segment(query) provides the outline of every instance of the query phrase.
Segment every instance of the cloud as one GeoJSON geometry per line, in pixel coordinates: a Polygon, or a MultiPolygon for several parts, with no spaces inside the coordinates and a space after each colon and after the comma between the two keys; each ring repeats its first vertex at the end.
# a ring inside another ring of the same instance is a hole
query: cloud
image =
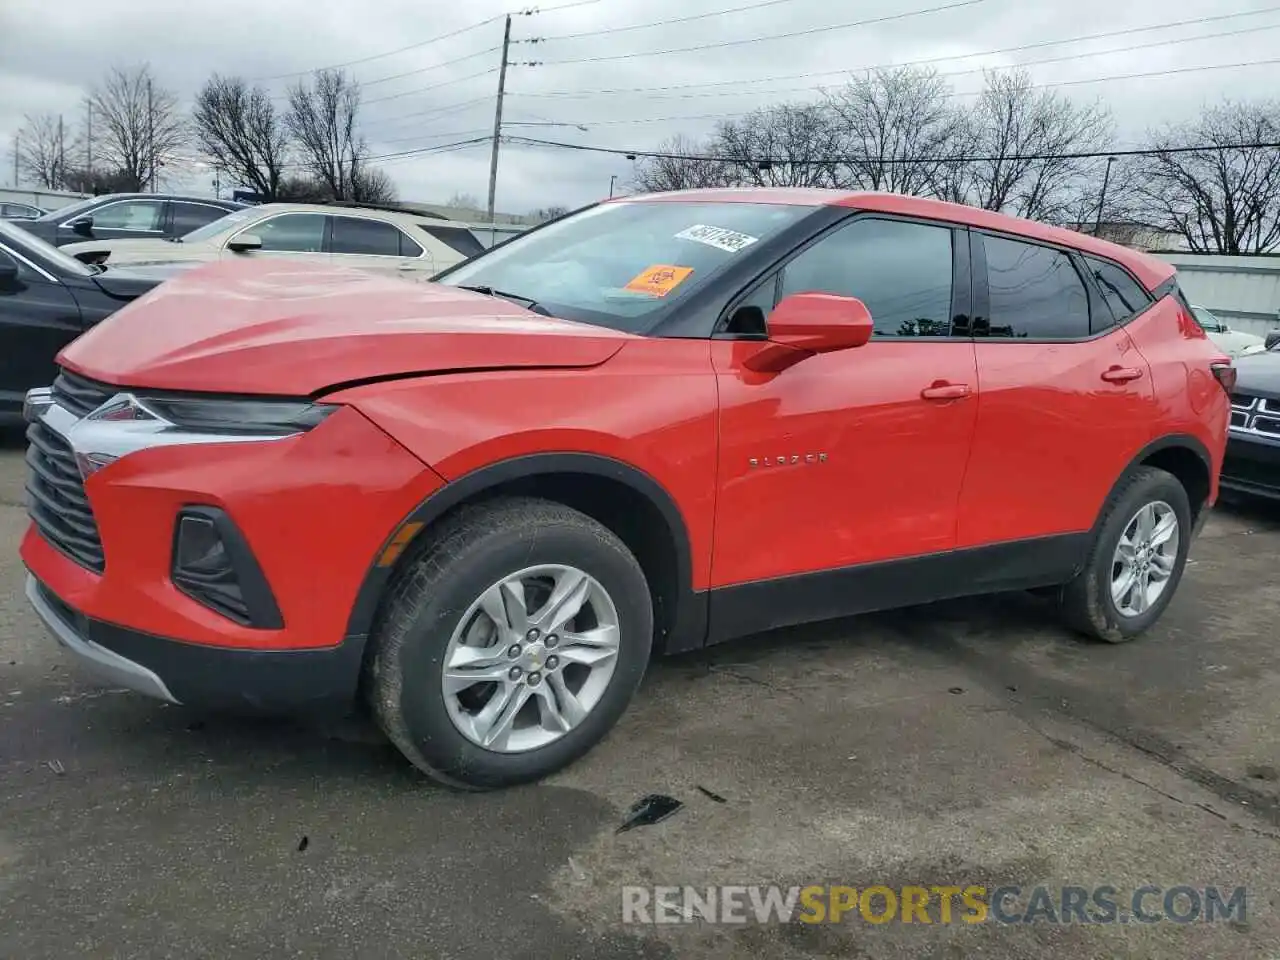
{"type": "MultiPolygon", "coordinates": [[[[809,98],[840,81],[842,71],[928,59],[962,97],[981,87],[980,69],[1026,63],[1035,80],[1080,100],[1101,98],[1113,109],[1122,142],[1134,142],[1150,126],[1191,117],[1207,101],[1265,97],[1280,75],[1276,65],[1084,83],[1078,81],[1273,58],[1280,32],[1280,11],[1259,0],[1224,10],[1211,0],[1043,2],[988,0],[924,15],[842,28],[842,24],[944,5],[948,0],[875,0],[854,5],[820,0],[788,0],[679,23],[662,22],[747,5],[751,0],[601,0],[514,19],[503,128],[510,134],[627,149],[651,149],[674,134],[702,135],[722,116],[736,115],[776,100],[809,98]],[[1275,11],[1156,30],[1143,28],[1247,11],[1275,11]],[[1132,34],[1048,46],[1044,43],[1126,30],[1132,34]],[[697,46],[707,49],[665,54],[656,51],[697,46]],[[1178,42],[1233,31],[1235,35],[1178,42]]],[[[26,113],[62,113],[69,125],[81,123],[83,94],[112,66],[150,63],[158,79],[188,104],[209,72],[258,78],[282,100],[294,73],[363,59],[348,69],[364,84],[363,130],[405,199],[442,202],[457,192],[487,196],[490,146],[394,156],[491,134],[503,15],[520,0],[474,0],[467,4],[424,4],[419,0],[229,0],[199,7],[170,0],[129,0],[129,4],[3,0],[0,4],[0,145],[11,142],[26,113]],[[434,43],[422,43],[487,19],[492,21],[434,43]]],[[[633,164],[624,158],[506,144],[502,145],[497,207],[513,213],[553,205],[575,206],[607,195],[611,176],[626,184],[633,164]]],[[[185,188],[207,193],[211,184],[192,175],[185,188]]],[[[570,1],[545,0],[544,9],[570,1]]],[[[0,182],[12,176],[0,165],[0,182]]]]}

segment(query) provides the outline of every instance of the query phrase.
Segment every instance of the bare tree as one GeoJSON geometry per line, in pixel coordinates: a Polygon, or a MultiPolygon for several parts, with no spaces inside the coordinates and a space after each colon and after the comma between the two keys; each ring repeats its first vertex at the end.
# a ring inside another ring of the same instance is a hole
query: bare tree
{"type": "Polygon", "coordinates": [[[972,109],[971,120],[974,140],[972,147],[977,155],[969,167],[971,202],[984,208],[1035,219],[1061,221],[1069,218],[1072,205],[1088,180],[1089,164],[1069,154],[1102,150],[1113,134],[1110,113],[1099,104],[1078,105],[1054,91],[1036,90],[1027,71],[988,73],[985,89],[972,109]]]}
{"type": "Polygon", "coordinates": [[[483,209],[481,202],[476,196],[468,193],[459,192],[455,192],[448,201],[446,206],[453,208],[472,210],[478,210],[483,209]]]}
{"type": "Polygon", "coordinates": [[[917,195],[941,195],[948,192],[948,175],[954,173],[950,159],[957,154],[956,147],[968,147],[965,117],[950,104],[950,91],[945,81],[932,71],[908,67],[873,70],[864,76],[851,78],[845,86],[826,95],[825,101],[837,126],[839,151],[843,156],[835,174],[838,186],[917,195]]]}
{"type": "Polygon", "coordinates": [[[397,198],[397,190],[390,176],[382,169],[364,166],[361,161],[353,161],[354,166],[350,174],[350,192],[352,200],[365,203],[388,204],[394,203],[397,198]]]}
{"type": "Polygon", "coordinates": [[[149,65],[132,68],[113,68],[106,78],[90,95],[89,101],[95,120],[94,144],[97,157],[106,168],[119,171],[130,190],[138,190],[164,179],[164,166],[176,159],[189,138],[189,131],[179,111],[177,98],[173,93],[155,84],[149,65]]]}
{"type": "Polygon", "coordinates": [[[195,135],[204,154],[219,168],[227,172],[270,202],[277,198],[288,160],[290,137],[285,118],[277,112],[268,93],[260,87],[251,87],[241,78],[213,74],[197,95],[192,118],[195,135]]]}
{"type": "Polygon", "coordinates": [[[50,189],[62,189],[66,187],[67,170],[66,158],[69,153],[74,156],[72,143],[67,141],[71,131],[66,130],[59,117],[52,113],[24,117],[24,123],[18,134],[18,163],[21,173],[36,185],[50,189]]]}
{"type": "Polygon", "coordinates": [[[314,178],[326,185],[334,199],[352,199],[352,171],[360,167],[367,150],[366,142],[357,132],[357,119],[360,103],[360,87],[341,70],[329,69],[316,72],[311,85],[300,82],[290,90],[289,128],[296,140],[305,165],[314,178]]]}
{"type": "Polygon", "coordinates": [[[702,144],[684,136],[678,135],[662,143],[658,151],[662,156],[644,158],[637,163],[633,186],[644,192],[659,192],[676,190],[730,186],[736,185],[737,177],[730,165],[719,159],[695,159],[710,155],[715,146],[702,144]]]}
{"type": "Polygon", "coordinates": [[[568,207],[552,205],[554,206],[536,209],[529,214],[530,218],[537,222],[544,222],[556,219],[566,215],[569,211],[568,207]]]}
{"type": "Polygon", "coordinates": [[[710,145],[711,154],[725,159],[732,182],[760,186],[826,187],[834,185],[840,147],[838,127],[825,103],[789,104],[784,103],[756,110],[735,121],[727,121],[720,124],[710,145]]]}
{"type": "Polygon", "coordinates": [[[1227,101],[1206,111],[1198,121],[1154,135],[1150,146],[1155,152],[1142,165],[1146,183],[1142,193],[1153,220],[1160,226],[1183,237],[1192,251],[1235,255],[1268,253],[1280,245],[1280,148],[1241,146],[1280,142],[1280,102],[1264,101],[1248,104],[1227,101]],[[1213,147],[1205,152],[1175,152],[1180,147],[1213,147]]]}

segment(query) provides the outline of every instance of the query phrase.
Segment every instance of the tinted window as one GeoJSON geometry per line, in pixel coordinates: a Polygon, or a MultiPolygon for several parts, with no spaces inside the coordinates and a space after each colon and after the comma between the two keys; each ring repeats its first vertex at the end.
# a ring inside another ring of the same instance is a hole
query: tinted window
{"type": "Polygon", "coordinates": [[[112,229],[136,231],[162,231],[164,205],[162,201],[138,200],[109,204],[91,212],[94,229],[112,229]]]}
{"type": "Polygon", "coordinates": [[[1118,322],[1126,321],[1150,304],[1151,298],[1143,288],[1125,271],[1116,265],[1086,256],[1085,260],[1104,298],[1118,322]]]}
{"type": "Polygon", "coordinates": [[[416,242],[401,231],[400,234],[400,256],[405,257],[414,258],[421,257],[424,253],[423,248],[416,242]]]}
{"type": "Polygon", "coordinates": [[[986,235],[984,239],[990,298],[990,336],[1044,339],[1067,339],[1087,336],[1090,332],[1088,296],[1083,282],[1067,254],[1050,248],[986,235]]]}
{"type": "Polygon", "coordinates": [[[346,217],[334,217],[330,252],[337,254],[371,255],[396,257],[400,256],[400,231],[391,224],[376,220],[346,217]]]}
{"type": "Polygon", "coordinates": [[[201,204],[178,202],[171,203],[174,235],[183,236],[205,225],[223,217],[228,212],[219,208],[201,204]]]}
{"type": "Polygon", "coordinates": [[[290,214],[277,217],[249,227],[245,232],[259,237],[262,242],[261,250],[266,251],[319,253],[323,251],[324,230],[326,217],[321,214],[290,214]]]}
{"type": "Polygon", "coordinates": [[[421,228],[427,233],[464,257],[470,257],[483,252],[486,248],[468,229],[457,227],[444,227],[426,224],[420,224],[421,228]]]}
{"type": "Polygon", "coordinates": [[[864,219],[843,227],[809,247],[784,268],[782,295],[804,292],[824,292],[856,297],[869,308],[879,337],[944,336],[950,335],[953,266],[951,231],[946,228],[899,221],[864,219]]]}

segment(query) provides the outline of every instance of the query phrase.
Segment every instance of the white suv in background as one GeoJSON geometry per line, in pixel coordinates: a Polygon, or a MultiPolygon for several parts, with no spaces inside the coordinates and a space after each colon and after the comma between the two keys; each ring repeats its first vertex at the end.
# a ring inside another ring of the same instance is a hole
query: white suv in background
{"type": "Polygon", "coordinates": [[[476,240],[466,226],[403,210],[343,204],[270,203],[233,212],[177,239],[135,239],[88,241],[64,245],[63,251],[85,262],[114,266],[186,263],[196,264],[239,257],[284,257],[345,264],[422,281],[478,252],[476,240]]]}

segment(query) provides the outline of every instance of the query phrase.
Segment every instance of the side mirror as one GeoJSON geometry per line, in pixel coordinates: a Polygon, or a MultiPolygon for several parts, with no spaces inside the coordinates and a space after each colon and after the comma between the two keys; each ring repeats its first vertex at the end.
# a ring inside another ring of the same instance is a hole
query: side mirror
{"type": "Polygon", "coordinates": [[[768,343],[744,362],[745,367],[761,372],[778,372],[812,355],[861,347],[871,339],[874,327],[870,312],[862,302],[855,298],[823,293],[799,293],[785,297],[767,318],[768,343]]]}
{"type": "Polygon", "coordinates": [[[86,215],[74,219],[67,224],[73,232],[82,236],[91,237],[94,223],[94,218],[90,215],[86,215]]]}
{"type": "Polygon", "coordinates": [[[243,234],[230,241],[227,245],[228,249],[237,253],[241,253],[261,249],[262,245],[262,241],[257,235],[251,234],[243,234]]]}
{"type": "Polygon", "coordinates": [[[1280,344],[1280,331],[1275,331],[1266,335],[1265,340],[1265,349],[1270,350],[1280,344]]]}

